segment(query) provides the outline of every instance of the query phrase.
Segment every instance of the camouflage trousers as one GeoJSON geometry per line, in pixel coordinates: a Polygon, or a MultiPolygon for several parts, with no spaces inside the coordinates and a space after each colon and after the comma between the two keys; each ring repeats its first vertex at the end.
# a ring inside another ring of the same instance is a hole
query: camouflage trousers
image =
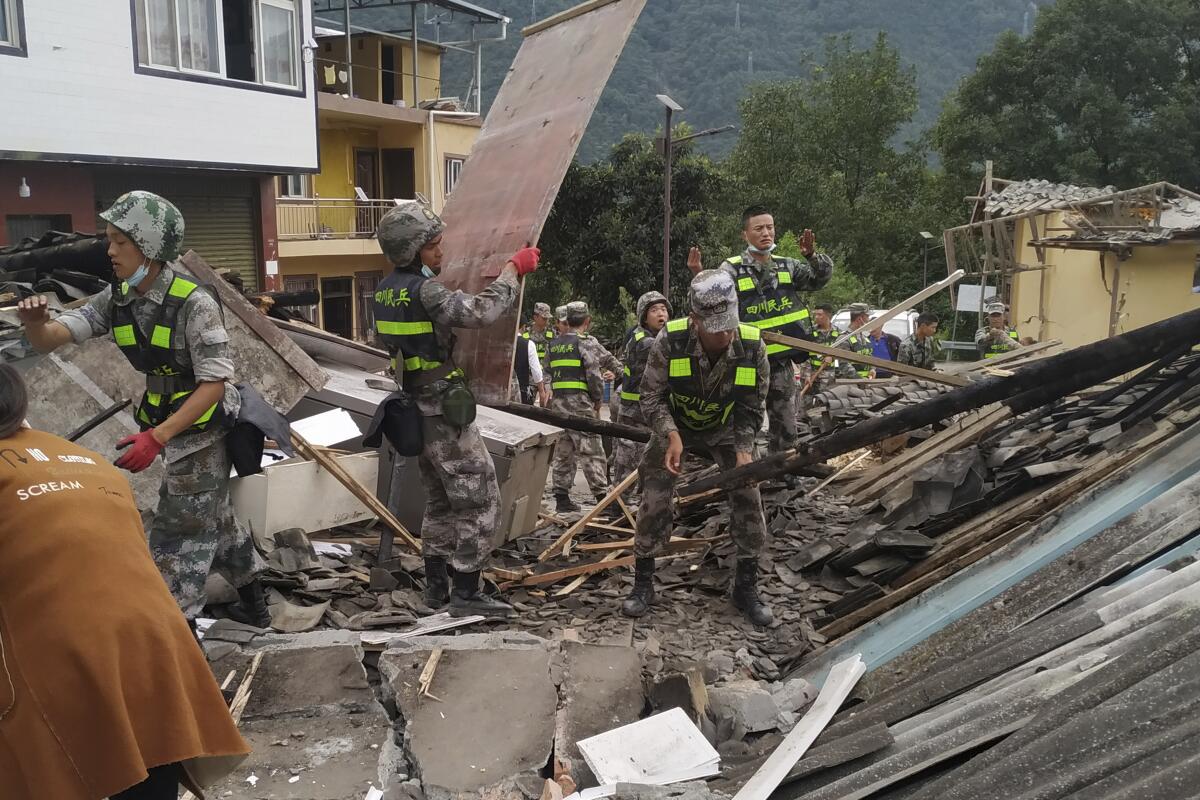
{"type": "MultiPolygon", "coordinates": [[[[607,459],[600,435],[568,430],[564,430],[564,434],[556,441],[554,456],[551,466],[552,474],[552,485],[555,492],[569,492],[573,486],[577,470],[581,467],[586,480],[594,494],[604,494],[608,488],[607,459]]],[[[557,412],[595,419],[595,406],[586,393],[573,393],[557,394],[550,401],[549,408],[557,412]]]]}
{"type": "MultiPolygon", "coordinates": [[[[646,443],[613,437],[611,471],[611,482],[615,485],[638,468],[647,447],[646,443]]],[[[634,426],[648,427],[636,401],[621,401],[619,419],[622,424],[634,426]]],[[[639,493],[640,479],[621,496],[628,502],[639,493]]]]}
{"type": "MultiPolygon", "coordinates": [[[[673,493],[678,478],[665,469],[664,460],[668,444],[667,435],[655,432],[647,446],[640,467],[642,501],[637,514],[634,550],[637,557],[650,557],[659,554],[670,540],[673,527],[673,493]]],[[[730,532],[740,557],[756,557],[763,549],[766,537],[765,519],[758,486],[744,486],[727,493],[730,506],[730,532]]],[[[734,468],[736,459],[731,430],[726,427],[703,433],[681,430],[685,451],[697,451],[709,454],[722,472],[734,468]]]]}
{"type": "Polygon", "coordinates": [[[768,453],[776,453],[795,447],[798,435],[796,418],[797,414],[796,402],[797,391],[794,368],[790,360],[773,360],[770,364],[769,388],[766,400],[766,411],[768,422],[768,453]]]}
{"type": "Polygon", "coordinates": [[[249,532],[234,516],[229,494],[231,464],[226,449],[225,439],[221,438],[211,445],[167,464],[157,509],[148,538],[150,551],[168,587],[187,619],[198,617],[206,601],[205,584],[210,571],[216,571],[236,589],[247,585],[265,568],[265,563],[256,550],[249,532]]]}
{"type": "Polygon", "coordinates": [[[476,425],[472,424],[462,429],[449,425],[441,415],[423,417],[424,448],[418,459],[419,471],[426,498],[421,534],[423,555],[446,557],[456,572],[477,572],[487,567],[501,515],[500,493],[493,460],[476,425]]]}

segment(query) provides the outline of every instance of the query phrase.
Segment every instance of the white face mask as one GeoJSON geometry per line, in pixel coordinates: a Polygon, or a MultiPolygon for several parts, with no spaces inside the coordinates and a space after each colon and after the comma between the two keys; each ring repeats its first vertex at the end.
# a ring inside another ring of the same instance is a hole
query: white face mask
{"type": "Polygon", "coordinates": [[[768,255],[773,252],[776,248],[776,244],[772,243],[770,246],[765,249],[760,249],[753,246],[749,246],[750,252],[760,255],[768,255]]]}
{"type": "Polygon", "coordinates": [[[423,276],[430,278],[435,277],[435,273],[428,266],[422,265],[421,271],[423,276]]]}
{"type": "Polygon", "coordinates": [[[149,272],[149,261],[147,258],[125,282],[131,287],[136,288],[147,276],[149,272]]]}

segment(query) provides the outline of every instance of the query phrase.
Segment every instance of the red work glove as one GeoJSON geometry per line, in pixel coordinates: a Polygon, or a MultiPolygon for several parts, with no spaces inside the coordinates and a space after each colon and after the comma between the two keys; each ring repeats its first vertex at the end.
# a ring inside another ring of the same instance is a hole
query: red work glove
{"type": "Polygon", "coordinates": [[[149,467],[159,455],[164,446],[155,439],[152,428],[138,434],[129,436],[119,441],[116,445],[117,451],[126,448],[131,448],[115,462],[115,466],[136,473],[140,472],[149,467]]]}
{"type": "Polygon", "coordinates": [[[519,275],[523,276],[533,272],[537,269],[540,258],[540,249],[536,247],[524,247],[516,252],[509,260],[516,266],[519,275]]]}

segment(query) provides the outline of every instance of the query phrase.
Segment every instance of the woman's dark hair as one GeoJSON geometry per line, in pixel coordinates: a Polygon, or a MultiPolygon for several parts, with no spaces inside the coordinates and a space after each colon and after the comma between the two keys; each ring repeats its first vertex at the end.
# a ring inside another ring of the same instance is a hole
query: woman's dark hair
{"type": "Polygon", "coordinates": [[[8,438],[16,432],[21,427],[26,415],[28,404],[28,396],[25,384],[19,372],[12,366],[8,364],[0,364],[0,439],[8,438]]]}

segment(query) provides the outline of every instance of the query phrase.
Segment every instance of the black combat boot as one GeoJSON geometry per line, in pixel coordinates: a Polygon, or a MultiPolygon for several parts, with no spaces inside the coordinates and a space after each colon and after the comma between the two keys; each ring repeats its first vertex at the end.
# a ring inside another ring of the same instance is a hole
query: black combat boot
{"type": "Polygon", "coordinates": [[[263,585],[259,579],[255,578],[249,583],[237,589],[240,603],[228,606],[228,611],[230,618],[237,622],[256,627],[266,629],[271,627],[271,618],[267,607],[263,585]]]}
{"type": "Polygon", "coordinates": [[[568,491],[555,491],[554,494],[556,501],[556,514],[580,512],[581,507],[571,499],[568,491]]]}
{"type": "Polygon", "coordinates": [[[506,619],[518,616],[512,606],[496,598],[484,594],[479,591],[480,579],[480,572],[456,572],[453,579],[453,589],[450,596],[450,607],[449,612],[452,617],[461,617],[480,615],[494,619],[506,619]]]}
{"type": "Polygon", "coordinates": [[[424,604],[431,609],[442,609],[449,601],[450,592],[446,558],[439,556],[429,556],[424,559],[425,575],[424,604]]]}
{"type": "Polygon", "coordinates": [[[627,616],[634,617],[641,617],[648,611],[655,599],[655,592],[653,583],[654,563],[654,557],[637,558],[635,562],[635,578],[633,590],[630,595],[622,604],[622,613],[627,616]]]}
{"type": "Polygon", "coordinates": [[[774,621],[773,613],[759,598],[756,586],[758,571],[757,558],[740,558],[737,562],[732,598],[733,605],[744,614],[746,618],[756,626],[768,626],[774,621]]]}

